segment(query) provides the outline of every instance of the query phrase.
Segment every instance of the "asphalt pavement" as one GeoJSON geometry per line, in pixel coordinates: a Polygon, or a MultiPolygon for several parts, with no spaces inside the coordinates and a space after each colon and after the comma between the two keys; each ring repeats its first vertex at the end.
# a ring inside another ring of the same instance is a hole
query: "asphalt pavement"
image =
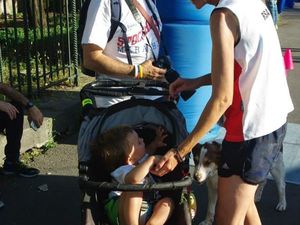
{"type": "MultiPolygon", "coordinates": [[[[78,185],[77,154],[77,131],[58,141],[58,145],[45,153],[35,158],[31,165],[41,169],[41,175],[35,178],[29,179],[17,177],[8,177],[0,176],[0,190],[2,193],[2,199],[5,203],[4,208],[0,209],[0,225],[80,225],[80,193],[78,185]]],[[[278,31],[281,43],[283,49],[291,47],[294,58],[294,70],[289,72],[288,81],[295,108],[288,118],[288,123],[300,124],[300,63],[300,3],[296,3],[294,9],[287,9],[282,13],[278,31]]],[[[269,180],[264,190],[261,201],[257,205],[262,221],[264,225],[300,225],[300,185],[287,183],[286,193],[287,197],[287,209],[284,213],[273,210],[277,203],[277,191],[274,181],[269,180]]],[[[194,184],[193,187],[197,197],[198,208],[197,215],[193,224],[198,224],[205,216],[207,201],[207,191],[205,185],[194,184]]],[[[294,147],[300,150],[300,144],[295,144],[294,147]]]]}

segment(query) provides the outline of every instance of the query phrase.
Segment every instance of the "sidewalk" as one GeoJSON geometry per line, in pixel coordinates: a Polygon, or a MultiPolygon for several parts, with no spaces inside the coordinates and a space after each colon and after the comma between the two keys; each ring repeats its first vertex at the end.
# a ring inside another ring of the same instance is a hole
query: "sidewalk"
{"type": "MultiPolygon", "coordinates": [[[[79,98],[79,93],[80,87],[71,91],[64,91],[52,90],[52,97],[47,99],[43,99],[39,105],[44,113],[52,122],[53,129],[59,132],[64,138],[60,140],[57,146],[44,154],[36,158],[32,165],[38,167],[41,171],[41,175],[34,179],[28,179],[12,177],[6,177],[0,176],[0,188],[5,206],[0,212],[0,225],[80,225],[80,205],[79,198],[80,194],[77,181],[77,139],[79,124],[79,111],[80,107],[79,98]]],[[[295,109],[288,117],[289,127],[288,135],[285,141],[285,152],[293,151],[300,152],[300,77],[300,65],[299,61],[300,56],[300,3],[296,3],[294,9],[287,10],[282,13],[282,19],[278,31],[282,48],[292,48],[294,59],[298,60],[294,65],[295,69],[289,73],[288,80],[295,107],[295,109]]],[[[275,211],[274,208],[277,203],[277,194],[276,186],[271,179],[266,186],[260,203],[258,203],[258,208],[264,225],[300,225],[300,216],[299,212],[300,204],[300,186],[291,183],[287,183],[287,211],[280,213],[275,211]]],[[[207,201],[207,191],[205,185],[199,185],[195,184],[194,189],[196,193],[198,201],[198,208],[196,220],[193,225],[197,224],[205,217],[207,201]]],[[[296,166],[299,170],[300,165],[292,165],[291,159],[286,159],[286,166],[290,168],[296,166]]],[[[32,134],[27,137],[33,142],[32,134]]],[[[0,155],[4,151],[0,148],[0,155]]],[[[296,159],[300,157],[293,157],[296,159]]]]}

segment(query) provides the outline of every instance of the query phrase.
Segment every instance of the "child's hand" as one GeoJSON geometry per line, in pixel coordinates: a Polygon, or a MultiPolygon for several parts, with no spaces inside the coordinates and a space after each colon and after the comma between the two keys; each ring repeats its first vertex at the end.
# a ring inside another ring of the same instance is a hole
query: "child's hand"
{"type": "Polygon", "coordinates": [[[157,155],[153,155],[150,157],[153,157],[152,166],[150,169],[150,172],[154,171],[154,167],[155,168],[157,164],[160,160],[162,157],[163,156],[157,155]]]}
{"type": "Polygon", "coordinates": [[[164,128],[160,126],[159,126],[155,128],[156,134],[156,136],[154,140],[153,139],[153,143],[155,147],[155,149],[166,146],[166,142],[165,144],[164,141],[168,135],[167,134],[164,128]]]}

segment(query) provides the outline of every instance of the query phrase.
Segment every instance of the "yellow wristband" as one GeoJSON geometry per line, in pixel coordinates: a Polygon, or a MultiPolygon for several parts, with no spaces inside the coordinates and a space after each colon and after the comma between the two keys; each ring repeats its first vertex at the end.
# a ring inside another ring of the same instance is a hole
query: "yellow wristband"
{"type": "Polygon", "coordinates": [[[143,79],[144,75],[143,73],[143,69],[142,65],[139,65],[139,78],[142,79],[143,79]]]}

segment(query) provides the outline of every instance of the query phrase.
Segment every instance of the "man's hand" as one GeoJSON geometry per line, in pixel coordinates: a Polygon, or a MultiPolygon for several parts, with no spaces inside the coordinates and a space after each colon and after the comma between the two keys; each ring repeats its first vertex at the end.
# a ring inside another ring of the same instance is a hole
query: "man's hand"
{"type": "Polygon", "coordinates": [[[33,121],[38,128],[42,125],[43,121],[43,115],[39,109],[35,106],[34,106],[28,109],[28,120],[29,122],[33,121]]]}
{"type": "Polygon", "coordinates": [[[143,71],[143,78],[145,79],[160,80],[164,80],[164,76],[167,70],[162,68],[157,67],[152,65],[153,61],[151,60],[146,60],[141,64],[143,71]]]}
{"type": "Polygon", "coordinates": [[[9,103],[4,101],[0,101],[0,111],[2,111],[8,114],[9,118],[12,120],[16,118],[17,114],[18,113],[19,113],[18,109],[13,105],[9,103]]]}
{"type": "Polygon", "coordinates": [[[173,149],[171,149],[158,161],[153,169],[151,169],[151,173],[158,176],[163,176],[168,173],[174,170],[178,163],[177,159],[175,157],[175,150],[173,149]]]}

